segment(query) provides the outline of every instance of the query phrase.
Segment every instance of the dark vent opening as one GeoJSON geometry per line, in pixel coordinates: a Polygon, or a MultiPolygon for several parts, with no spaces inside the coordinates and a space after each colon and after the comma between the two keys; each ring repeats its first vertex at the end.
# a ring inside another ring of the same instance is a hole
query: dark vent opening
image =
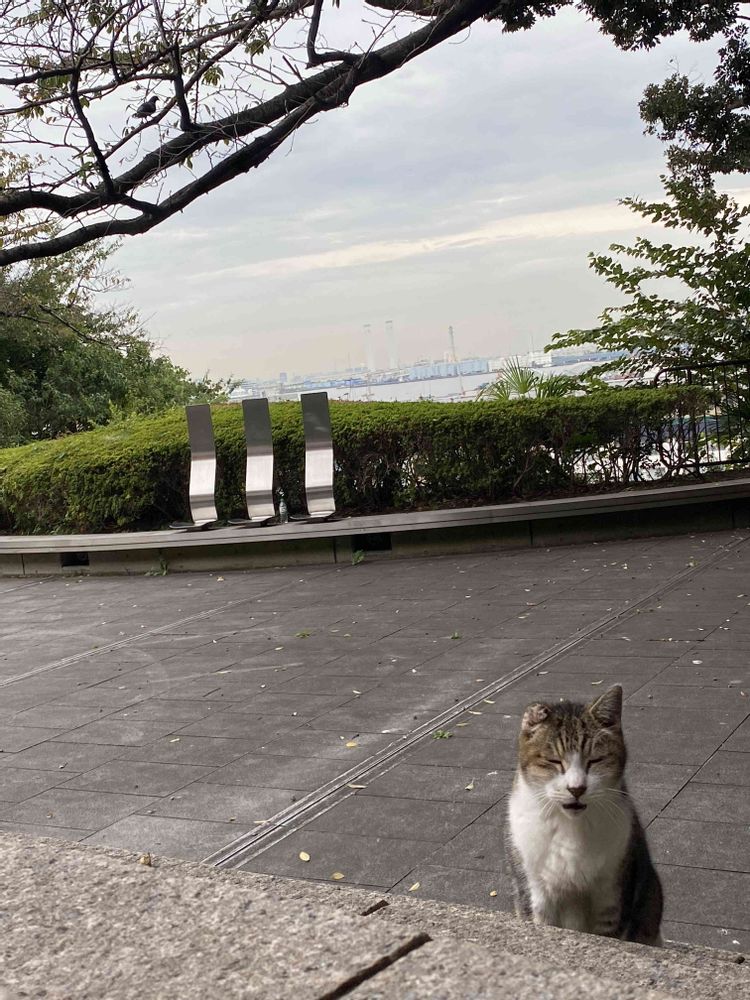
{"type": "Polygon", "coordinates": [[[350,542],[352,551],[375,552],[392,551],[392,546],[391,533],[387,532],[373,533],[351,536],[350,542]]]}
{"type": "Polygon", "coordinates": [[[89,554],[86,552],[65,552],[60,554],[60,563],[62,568],[89,566],[89,554]]]}

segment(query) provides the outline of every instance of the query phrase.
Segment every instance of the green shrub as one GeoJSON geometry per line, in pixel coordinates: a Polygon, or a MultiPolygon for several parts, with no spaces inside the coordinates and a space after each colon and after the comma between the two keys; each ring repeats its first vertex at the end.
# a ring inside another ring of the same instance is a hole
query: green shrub
{"type": "MultiPolygon", "coordinates": [[[[335,487],[337,504],[342,513],[367,513],[445,506],[488,504],[579,490],[594,483],[621,484],[637,479],[657,447],[664,428],[679,426],[697,398],[694,388],[670,388],[603,391],[580,397],[467,403],[331,403],[336,468],[335,487]]],[[[187,517],[188,444],[184,412],[180,409],[155,418],[134,418],[119,424],[46,442],[0,450],[0,530],[24,533],[108,531],[156,528],[187,517]]],[[[212,407],[220,478],[216,504],[222,517],[243,514],[244,439],[240,406],[227,404],[212,407]]],[[[300,407],[294,403],[271,404],[277,476],[292,511],[304,509],[304,444],[300,407]]]]}

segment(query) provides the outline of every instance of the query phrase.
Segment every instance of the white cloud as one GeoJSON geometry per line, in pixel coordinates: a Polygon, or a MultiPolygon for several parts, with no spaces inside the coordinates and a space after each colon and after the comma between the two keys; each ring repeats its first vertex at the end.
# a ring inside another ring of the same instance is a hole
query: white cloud
{"type": "Polygon", "coordinates": [[[617,204],[599,204],[546,212],[532,213],[496,220],[473,229],[439,237],[422,236],[409,240],[372,242],[349,245],[344,248],[309,254],[274,258],[236,266],[191,274],[191,280],[213,281],[223,277],[251,278],[264,277],[277,277],[283,280],[309,271],[334,270],[391,262],[458,249],[465,249],[514,240],[553,240],[575,236],[592,236],[596,234],[630,231],[644,228],[644,221],[627,209],[617,204]]]}

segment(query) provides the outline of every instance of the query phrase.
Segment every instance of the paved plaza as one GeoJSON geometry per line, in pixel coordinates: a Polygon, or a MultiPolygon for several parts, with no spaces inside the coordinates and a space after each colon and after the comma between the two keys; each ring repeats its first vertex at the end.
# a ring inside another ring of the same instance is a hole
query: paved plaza
{"type": "Polygon", "coordinates": [[[510,892],[502,855],[502,831],[521,709],[531,700],[592,697],[615,681],[624,686],[629,785],[645,824],[666,892],[666,937],[743,951],[750,947],[750,542],[742,533],[710,534],[407,560],[219,574],[0,581],[0,831],[42,835],[236,867],[250,871],[507,910],[510,892]]]}

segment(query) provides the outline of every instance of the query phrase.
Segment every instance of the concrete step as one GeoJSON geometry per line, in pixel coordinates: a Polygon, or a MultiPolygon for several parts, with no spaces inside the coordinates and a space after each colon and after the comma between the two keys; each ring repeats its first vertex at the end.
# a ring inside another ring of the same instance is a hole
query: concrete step
{"type": "Polygon", "coordinates": [[[213,869],[208,866],[50,840],[2,834],[0,842],[0,1000],[43,997],[47,1000],[116,1000],[142,998],[295,1000],[465,998],[480,1000],[597,1000],[616,997],[620,1000],[744,1000],[750,991],[750,970],[734,956],[702,949],[651,949],[519,922],[507,915],[364,891],[331,883],[319,884],[213,869]]]}

